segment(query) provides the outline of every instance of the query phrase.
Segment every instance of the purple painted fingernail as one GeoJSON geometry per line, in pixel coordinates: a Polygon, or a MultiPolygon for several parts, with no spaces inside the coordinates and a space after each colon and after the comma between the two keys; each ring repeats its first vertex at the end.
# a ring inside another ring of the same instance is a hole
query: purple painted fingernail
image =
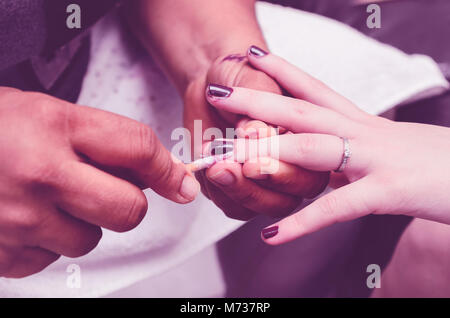
{"type": "Polygon", "coordinates": [[[217,84],[209,84],[207,88],[207,92],[208,96],[218,98],[227,98],[232,94],[233,90],[232,88],[217,84]]]}
{"type": "Polygon", "coordinates": [[[249,49],[248,51],[250,55],[252,55],[256,57],[262,57],[268,54],[267,52],[256,46],[252,45],[249,49]]]}
{"type": "Polygon", "coordinates": [[[263,235],[264,239],[268,239],[273,237],[277,235],[278,233],[278,226],[274,226],[262,230],[262,237],[263,235]]]}

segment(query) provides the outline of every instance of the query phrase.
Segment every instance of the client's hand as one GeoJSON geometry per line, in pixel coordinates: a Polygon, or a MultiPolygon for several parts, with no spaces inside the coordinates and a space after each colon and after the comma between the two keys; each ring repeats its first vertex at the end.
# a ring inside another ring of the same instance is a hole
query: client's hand
{"type": "Polygon", "coordinates": [[[320,198],[299,212],[284,219],[263,231],[262,235],[268,244],[281,244],[334,223],[353,219],[369,214],[403,214],[450,224],[450,197],[447,190],[450,186],[450,129],[422,124],[399,123],[366,114],[350,102],[323,84],[280,58],[253,48],[249,50],[249,60],[253,66],[271,76],[296,98],[292,98],[238,87],[229,88],[227,92],[221,87],[219,94],[213,84],[209,86],[207,97],[210,103],[220,110],[244,115],[287,128],[295,133],[258,140],[235,140],[234,145],[235,160],[241,162],[253,157],[277,156],[281,160],[315,171],[327,171],[342,169],[349,183],[320,198]],[[269,142],[277,141],[278,149],[267,150],[269,142]]]}
{"type": "MultiPolygon", "coordinates": [[[[204,193],[209,198],[230,217],[245,220],[252,218],[259,213],[274,216],[284,216],[293,211],[301,202],[303,197],[314,197],[324,189],[328,182],[328,173],[316,172],[309,171],[297,166],[280,162],[278,172],[268,175],[264,170],[267,165],[256,162],[241,164],[234,162],[223,162],[203,172],[197,174],[204,193]]],[[[239,137],[260,138],[275,134],[274,130],[261,121],[252,120],[226,112],[219,112],[208,104],[204,94],[208,81],[226,85],[240,86],[267,91],[277,94],[281,94],[281,89],[275,81],[263,72],[255,70],[248,63],[246,55],[231,55],[218,57],[205,75],[189,85],[184,97],[185,105],[184,121],[187,128],[194,134],[194,120],[201,120],[202,128],[201,134],[209,128],[214,127],[218,128],[224,132],[227,127],[238,127],[239,137]]],[[[202,152],[201,147],[194,149],[197,156],[202,152]]]]}

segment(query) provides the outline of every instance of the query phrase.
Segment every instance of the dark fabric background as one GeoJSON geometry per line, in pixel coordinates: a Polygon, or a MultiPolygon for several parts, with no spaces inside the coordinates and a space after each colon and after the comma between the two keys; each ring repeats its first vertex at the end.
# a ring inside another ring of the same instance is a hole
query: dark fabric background
{"type": "Polygon", "coordinates": [[[102,16],[116,4],[119,0],[79,0],[75,1],[67,0],[0,0],[0,86],[14,87],[27,91],[38,91],[72,102],[76,101],[80,91],[83,78],[87,68],[90,53],[89,38],[84,39],[81,47],[71,61],[69,66],[51,88],[47,90],[40,84],[29,62],[29,58],[40,55],[46,58],[51,59],[54,52],[84,32],[88,32],[89,28],[102,16]],[[81,6],[82,29],[67,29],[66,20],[69,14],[65,10],[70,3],[76,3],[81,6]]]}
{"type": "Polygon", "coordinates": [[[48,36],[45,47],[44,54],[49,54],[75,37],[88,29],[101,17],[116,4],[119,3],[119,0],[51,0],[45,0],[46,24],[48,32],[48,36]],[[82,21],[82,29],[69,29],[66,27],[66,21],[68,14],[66,11],[67,5],[74,3],[79,5],[81,9],[82,21]]]}
{"type": "Polygon", "coordinates": [[[23,61],[34,55],[38,54],[43,50],[47,36],[47,32],[45,16],[44,0],[0,0],[0,70],[23,61]]]}

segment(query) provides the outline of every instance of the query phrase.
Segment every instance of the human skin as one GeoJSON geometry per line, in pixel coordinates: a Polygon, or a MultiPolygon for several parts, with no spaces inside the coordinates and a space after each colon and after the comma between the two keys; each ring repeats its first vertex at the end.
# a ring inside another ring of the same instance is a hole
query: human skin
{"type": "Polygon", "coordinates": [[[40,271],[63,255],[69,257],[78,257],[86,254],[97,245],[102,235],[102,227],[118,232],[129,231],[139,224],[147,210],[147,201],[142,189],[150,187],[166,198],[179,203],[191,202],[199,191],[199,185],[183,164],[173,160],[171,155],[160,143],[149,127],[133,120],[107,112],[73,104],[39,93],[24,92],[16,89],[0,87],[0,126],[2,130],[0,137],[0,276],[15,278],[25,277],[40,271]]]}
{"type": "MultiPolygon", "coordinates": [[[[204,96],[207,83],[212,81],[224,85],[237,85],[281,94],[281,88],[271,77],[249,66],[245,52],[248,46],[254,42],[266,49],[266,45],[255,17],[254,0],[191,0],[187,1],[171,0],[141,0],[128,3],[128,16],[133,29],[152,56],[156,58],[174,83],[184,100],[184,125],[193,133],[194,120],[201,120],[203,131],[213,126],[223,130],[228,127],[238,127],[241,137],[260,138],[274,134],[274,130],[263,122],[235,116],[225,112],[218,112],[210,106],[204,96]],[[257,134],[249,134],[256,130],[257,134]]],[[[197,174],[203,193],[225,212],[229,217],[246,220],[260,214],[283,216],[293,211],[301,202],[303,197],[314,197],[326,187],[328,180],[328,172],[312,172],[299,167],[281,162],[279,172],[269,176],[263,173],[264,166],[260,163],[247,163],[243,165],[231,162],[223,162],[203,172],[197,174]]],[[[201,145],[193,151],[196,156],[202,153],[201,145]]]]}
{"type": "MultiPolygon", "coordinates": [[[[209,90],[207,97],[212,105],[221,110],[242,114],[285,127],[295,134],[272,137],[278,140],[280,160],[316,171],[330,171],[339,168],[343,157],[343,138],[348,138],[352,155],[342,174],[348,183],[325,195],[300,211],[263,230],[262,235],[268,244],[276,245],[284,243],[332,224],[350,220],[370,214],[402,214],[443,223],[450,224],[450,198],[446,190],[450,187],[450,171],[448,167],[450,160],[450,129],[438,126],[410,123],[400,123],[366,113],[322,83],[280,58],[271,54],[256,56],[249,51],[248,56],[251,65],[276,79],[294,98],[238,87],[232,87],[227,98],[214,97],[209,90]]],[[[250,159],[248,149],[258,149],[255,156],[270,156],[265,147],[269,140],[247,141],[242,139],[234,142],[235,159],[240,162],[250,159]]]]}
{"type": "Polygon", "coordinates": [[[448,247],[448,243],[450,239],[450,225],[440,223],[416,218],[408,226],[403,233],[397,245],[393,255],[388,265],[382,274],[380,288],[374,289],[371,297],[379,298],[394,297],[450,297],[450,287],[448,283],[450,280],[450,274],[448,270],[450,263],[450,251],[448,247]]]}

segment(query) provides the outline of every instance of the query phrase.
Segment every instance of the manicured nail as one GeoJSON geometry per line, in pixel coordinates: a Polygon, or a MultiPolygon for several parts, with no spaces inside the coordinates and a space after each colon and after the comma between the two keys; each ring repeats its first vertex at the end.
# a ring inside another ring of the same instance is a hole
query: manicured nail
{"type": "Polygon", "coordinates": [[[249,54],[254,56],[257,57],[262,57],[268,54],[267,52],[260,48],[256,46],[253,45],[249,48],[248,52],[249,54]]]}
{"type": "Polygon", "coordinates": [[[210,177],[213,181],[220,184],[224,186],[230,186],[234,184],[235,182],[235,178],[233,174],[227,170],[223,170],[210,177]]]}
{"type": "Polygon", "coordinates": [[[216,84],[209,84],[207,88],[207,92],[208,96],[218,98],[226,98],[230,96],[232,94],[233,90],[233,89],[222,85],[216,84]]]}
{"type": "Polygon", "coordinates": [[[179,191],[182,196],[186,199],[190,201],[192,201],[196,197],[200,190],[200,186],[196,179],[190,175],[186,175],[183,180],[179,191]]]}
{"type": "Polygon", "coordinates": [[[278,226],[274,226],[262,230],[262,235],[264,239],[268,239],[273,237],[277,235],[278,233],[278,226]]]}

